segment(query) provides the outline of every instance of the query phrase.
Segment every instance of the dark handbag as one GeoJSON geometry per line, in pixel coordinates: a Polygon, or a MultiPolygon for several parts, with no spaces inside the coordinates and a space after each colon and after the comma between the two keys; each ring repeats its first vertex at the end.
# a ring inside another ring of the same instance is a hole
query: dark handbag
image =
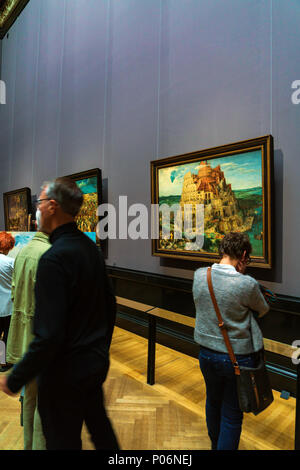
{"type": "Polygon", "coordinates": [[[258,354],[258,363],[256,367],[251,367],[239,366],[232,348],[228,334],[225,326],[214,294],[211,277],[211,267],[209,267],[207,271],[207,277],[208,287],[217,316],[218,320],[218,325],[221,331],[233,366],[237,381],[237,389],[240,407],[241,411],[257,415],[269,406],[274,400],[267,369],[266,368],[264,357],[264,352],[262,349],[258,354]]]}

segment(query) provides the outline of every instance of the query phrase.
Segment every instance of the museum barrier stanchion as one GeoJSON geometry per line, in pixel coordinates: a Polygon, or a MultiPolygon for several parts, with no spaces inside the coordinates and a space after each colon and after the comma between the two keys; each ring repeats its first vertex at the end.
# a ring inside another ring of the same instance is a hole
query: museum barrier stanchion
{"type": "Polygon", "coordinates": [[[296,401],[295,422],[295,436],[294,449],[296,450],[300,450],[300,364],[297,364],[297,376],[296,397],[296,401]]]}
{"type": "Polygon", "coordinates": [[[148,355],[147,378],[147,383],[152,386],[155,382],[155,360],[156,338],[156,317],[150,314],[149,313],[148,324],[148,355]]]}

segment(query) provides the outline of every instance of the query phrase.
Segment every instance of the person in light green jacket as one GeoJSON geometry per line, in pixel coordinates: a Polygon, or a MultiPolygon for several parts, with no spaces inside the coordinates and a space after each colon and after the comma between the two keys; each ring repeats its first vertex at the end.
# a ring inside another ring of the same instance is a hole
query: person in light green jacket
{"type": "MultiPolygon", "coordinates": [[[[34,290],[37,268],[40,257],[51,247],[48,236],[41,232],[37,232],[33,238],[18,254],[15,260],[12,282],[12,291],[13,309],[7,343],[7,362],[14,364],[21,360],[34,336],[33,331],[33,323],[35,308],[35,299],[34,290]]],[[[46,445],[37,406],[37,384],[35,380],[25,386],[25,390],[23,404],[24,450],[46,450],[46,445]]]]}

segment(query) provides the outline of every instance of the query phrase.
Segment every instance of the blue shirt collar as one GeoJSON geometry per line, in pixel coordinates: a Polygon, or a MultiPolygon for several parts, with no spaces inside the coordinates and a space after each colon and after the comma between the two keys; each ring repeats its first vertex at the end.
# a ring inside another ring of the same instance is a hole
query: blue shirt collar
{"type": "Polygon", "coordinates": [[[232,271],[237,272],[234,266],[233,266],[229,264],[224,264],[214,263],[212,266],[213,269],[229,270],[232,271]]]}

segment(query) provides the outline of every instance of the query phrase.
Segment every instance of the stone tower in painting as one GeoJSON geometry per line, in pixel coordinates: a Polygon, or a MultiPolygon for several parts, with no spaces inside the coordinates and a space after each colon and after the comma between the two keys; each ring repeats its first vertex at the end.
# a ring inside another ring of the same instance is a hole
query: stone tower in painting
{"type": "Polygon", "coordinates": [[[204,204],[204,224],[205,234],[214,233],[218,237],[227,232],[234,231],[244,232],[251,229],[253,221],[253,217],[243,217],[238,205],[238,202],[231,187],[231,184],[227,184],[224,174],[219,164],[213,169],[208,161],[201,161],[198,173],[196,175],[189,172],[185,173],[180,203],[183,211],[185,204],[191,204],[193,208],[193,213],[197,204],[204,204]]]}

